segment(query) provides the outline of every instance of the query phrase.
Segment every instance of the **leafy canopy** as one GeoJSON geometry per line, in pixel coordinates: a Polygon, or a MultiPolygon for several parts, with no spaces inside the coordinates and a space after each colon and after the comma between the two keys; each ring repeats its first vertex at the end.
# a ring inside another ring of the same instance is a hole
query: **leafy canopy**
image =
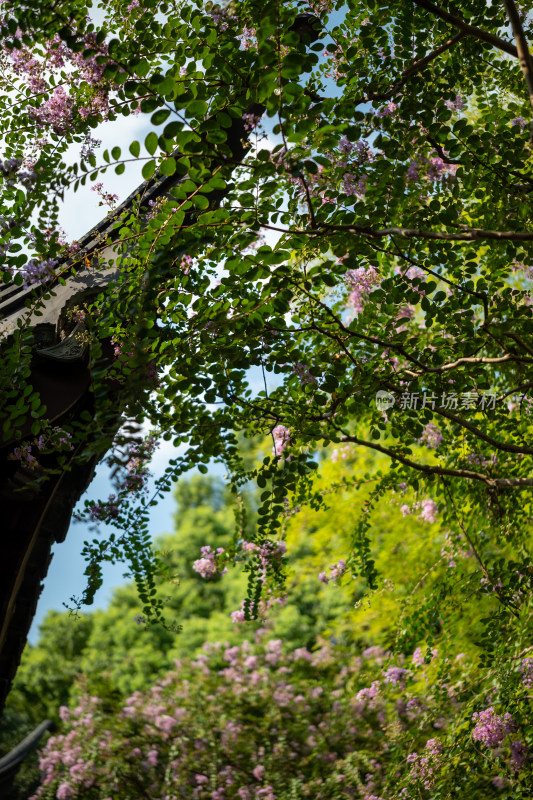
{"type": "MultiPolygon", "coordinates": [[[[84,18],[80,4],[58,3],[40,19],[25,4],[9,9],[3,23],[2,182],[4,278],[34,287],[32,303],[37,312],[58,283],[85,264],[85,255],[57,235],[57,210],[63,190],[123,172],[131,159],[143,161],[143,176],[173,178],[174,186],[150,206],[140,197],[113,217],[113,232],[90,257],[115,264],[120,277],[71,316],[84,321],[89,348],[95,413],[64,421],[64,435],[47,421],[45,408],[31,386],[31,321],[22,321],[7,343],[0,379],[5,406],[4,437],[13,444],[13,460],[38,482],[48,477],[40,452],[55,452],[58,471],[110,448],[117,481],[115,497],[86,505],[89,518],[115,526],[107,539],[88,542],[88,603],[100,581],[100,560],[129,558],[146,614],[162,620],[147,522],[147,507],[185,471],[222,461],[235,499],[250,479],[261,489],[243,615],[251,618],[282,578],[284,562],[277,545],[287,504],[323,504],[323,493],[313,483],[321,447],[358,444],[387,456],[375,480],[374,506],[403,482],[428,496],[455,534],[464,538],[506,615],[518,615],[516,593],[530,574],[523,536],[531,515],[531,461],[528,369],[533,357],[531,297],[531,168],[529,23],[510,0],[504,5],[466,0],[457,13],[428,2],[246,2],[224,5],[111,0],[100,7],[105,20],[97,26],[84,18]],[[120,143],[99,155],[90,132],[100,122],[141,109],[152,125],[144,142],[120,143]],[[137,426],[147,420],[160,438],[180,447],[152,498],[145,493],[147,463],[155,441],[140,442],[137,426]],[[259,466],[246,466],[241,438],[272,435],[273,449],[259,466]],[[515,540],[519,552],[512,566],[491,563],[489,541],[515,540]],[[72,142],[81,145],[79,162],[69,166],[64,157],[72,142]],[[116,353],[111,362],[106,347],[111,339],[116,353]],[[31,435],[21,433],[31,414],[31,435]]],[[[348,559],[348,570],[376,586],[377,572],[371,553],[370,516],[365,511],[348,559]]],[[[240,558],[243,518],[238,514],[237,535],[221,561],[240,558]]]]}

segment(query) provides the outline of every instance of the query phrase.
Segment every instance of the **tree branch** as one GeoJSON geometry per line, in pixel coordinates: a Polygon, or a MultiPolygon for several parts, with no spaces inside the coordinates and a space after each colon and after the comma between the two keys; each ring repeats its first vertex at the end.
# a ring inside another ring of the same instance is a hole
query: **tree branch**
{"type": "Polygon", "coordinates": [[[533,486],[533,478],[518,478],[514,479],[502,478],[491,478],[487,475],[469,470],[457,470],[449,468],[422,464],[415,462],[389,448],[384,447],[376,443],[360,439],[355,436],[345,434],[341,440],[343,442],[349,442],[373,449],[378,451],[401,463],[406,466],[428,475],[434,475],[473,479],[484,483],[488,486],[495,488],[507,488],[533,486]]]}
{"type": "MultiPolygon", "coordinates": [[[[533,61],[517,8],[513,0],[503,0],[514,35],[521,67],[527,87],[531,107],[533,112],[533,61]]],[[[533,121],[530,127],[530,138],[533,142],[533,121]]]]}
{"type": "MultiPolygon", "coordinates": [[[[417,238],[448,241],[463,241],[467,242],[488,240],[505,241],[533,241],[533,232],[525,231],[501,231],[477,229],[474,228],[455,233],[451,233],[443,231],[430,231],[418,229],[395,227],[376,229],[367,226],[349,225],[335,225],[323,222],[318,222],[318,228],[333,231],[345,231],[361,236],[366,236],[370,238],[381,238],[393,236],[398,236],[402,238],[417,238]]],[[[309,235],[316,235],[315,231],[307,231],[309,235]]],[[[302,233],[305,231],[295,231],[295,233],[302,233]]]]}
{"type": "MultiPolygon", "coordinates": [[[[430,409],[437,414],[455,423],[469,431],[475,436],[495,448],[502,451],[519,454],[533,455],[533,448],[525,447],[499,441],[486,434],[475,425],[461,417],[451,413],[440,407],[435,406],[430,409]]],[[[384,383],[387,389],[395,393],[404,393],[404,389],[402,389],[393,384],[384,383]]]]}
{"type": "Polygon", "coordinates": [[[511,44],[497,36],[481,29],[475,26],[470,25],[460,18],[446,11],[440,7],[426,0],[413,0],[414,4],[427,10],[455,27],[464,34],[472,37],[491,45],[516,58],[519,58],[517,49],[511,44]]]}
{"type": "Polygon", "coordinates": [[[389,99],[394,96],[401,87],[404,86],[411,75],[421,70],[440,55],[445,52],[466,36],[466,32],[460,31],[460,32],[424,57],[416,61],[402,73],[397,82],[387,92],[369,92],[365,97],[355,101],[356,105],[363,102],[375,101],[384,101],[389,99]]]}
{"type": "Polygon", "coordinates": [[[506,355],[498,357],[461,357],[452,362],[435,367],[426,367],[423,372],[420,373],[419,378],[425,373],[438,373],[453,369],[463,364],[495,364],[508,361],[515,362],[533,363],[531,359],[507,353],[506,355]]]}

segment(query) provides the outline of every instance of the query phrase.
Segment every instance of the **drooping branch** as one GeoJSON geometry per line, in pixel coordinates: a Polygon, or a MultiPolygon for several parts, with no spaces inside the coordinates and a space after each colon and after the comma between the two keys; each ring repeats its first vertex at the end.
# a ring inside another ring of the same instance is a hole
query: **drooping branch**
{"type": "Polygon", "coordinates": [[[426,0],[413,0],[414,4],[427,10],[455,27],[464,34],[472,37],[491,45],[516,58],[520,58],[516,47],[497,36],[467,23],[459,17],[448,12],[444,9],[426,0]]]}
{"type": "Polygon", "coordinates": [[[441,479],[451,504],[454,515],[458,523],[460,529],[481,569],[485,579],[491,586],[496,593],[500,601],[505,607],[509,608],[514,617],[518,617],[515,604],[507,600],[504,596],[501,587],[492,580],[471,536],[469,534],[464,524],[463,514],[459,515],[454,499],[447,481],[441,475],[441,479]]]}

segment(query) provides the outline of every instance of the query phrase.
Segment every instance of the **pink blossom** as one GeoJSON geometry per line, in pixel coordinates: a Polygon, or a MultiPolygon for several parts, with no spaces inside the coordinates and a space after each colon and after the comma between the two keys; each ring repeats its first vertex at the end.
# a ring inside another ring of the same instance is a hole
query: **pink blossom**
{"type": "Polygon", "coordinates": [[[472,733],[473,739],[481,742],[491,748],[496,748],[502,743],[506,736],[516,730],[516,725],[511,715],[507,712],[502,716],[497,715],[493,707],[490,707],[480,712],[476,712],[472,715],[472,719],[476,724],[472,733]]]}
{"type": "Polygon", "coordinates": [[[438,510],[438,506],[434,501],[430,499],[425,499],[420,504],[421,510],[420,515],[420,519],[429,523],[434,523],[436,520],[436,515],[438,510]]]}
{"type": "Polygon", "coordinates": [[[340,559],[337,563],[330,565],[330,576],[324,571],[319,573],[318,578],[319,581],[325,584],[329,583],[330,580],[335,582],[345,573],[347,568],[346,563],[344,559],[340,559]]]}
{"type": "Polygon", "coordinates": [[[393,666],[384,671],[383,676],[385,682],[392,684],[396,686],[405,686],[405,680],[411,676],[411,672],[403,668],[395,666],[393,666]]]}
{"type": "MultiPolygon", "coordinates": [[[[421,647],[417,647],[414,652],[412,658],[412,663],[416,666],[421,666],[425,664],[425,654],[421,647]]],[[[431,651],[431,659],[436,658],[438,654],[438,650],[434,647],[431,651]]]]}
{"type": "Polygon", "coordinates": [[[355,196],[362,200],[364,199],[367,187],[367,177],[364,175],[357,177],[349,173],[345,173],[343,176],[342,187],[342,191],[348,196],[355,196]]]}
{"type": "Polygon", "coordinates": [[[378,117],[393,116],[396,111],[398,107],[395,103],[391,101],[388,105],[379,110],[377,114],[378,117]]]}
{"type": "Polygon", "coordinates": [[[56,795],[57,800],[69,800],[74,797],[74,792],[71,785],[65,782],[60,784],[57,790],[56,795]]]}
{"type": "Polygon", "coordinates": [[[220,571],[215,560],[217,555],[221,555],[225,552],[223,548],[219,548],[216,553],[211,551],[211,547],[209,545],[201,547],[201,551],[202,557],[193,563],[193,569],[201,575],[205,579],[212,577],[220,571]]]}
{"type": "Polygon", "coordinates": [[[361,267],[354,270],[349,270],[345,276],[345,281],[350,291],[348,301],[356,315],[362,312],[364,303],[368,295],[376,285],[380,283],[380,278],[374,267],[371,266],[367,269],[361,267]]]}
{"type": "Polygon", "coordinates": [[[291,434],[288,428],[282,425],[277,425],[272,431],[272,435],[274,442],[273,451],[275,455],[281,455],[291,441],[291,434]]]}
{"type": "Polygon", "coordinates": [[[27,444],[28,445],[22,445],[14,448],[13,453],[7,457],[11,460],[16,460],[20,462],[21,466],[27,469],[35,469],[38,465],[38,461],[32,454],[31,449],[31,445],[27,444]]]}
{"type": "Polygon", "coordinates": [[[425,426],[421,438],[417,441],[421,444],[425,444],[429,449],[437,449],[443,440],[443,436],[438,426],[431,422],[425,426]]]}
{"type": "Polygon", "coordinates": [[[455,100],[451,101],[449,100],[445,101],[445,105],[452,111],[459,111],[465,109],[465,104],[460,94],[457,94],[455,100]]]}
{"type": "Polygon", "coordinates": [[[306,365],[299,362],[293,365],[293,369],[296,374],[299,378],[302,386],[307,385],[316,385],[317,381],[316,377],[311,374],[307,365],[306,365]]]}
{"type": "Polygon", "coordinates": [[[358,691],[355,698],[359,701],[366,701],[366,702],[375,700],[378,696],[380,691],[380,681],[374,681],[371,686],[362,689],[358,691]]]}
{"type": "Polygon", "coordinates": [[[31,110],[38,124],[42,126],[46,125],[50,125],[56,134],[65,134],[72,124],[73,104],[72,100],[67,94],[62,86],[56,86],[50,99],[45,102],[36,110],[31,110]]]}
{"type": "Polygon", "coordinates": [[[55,268],[58,262],[54,259],[49,259],[38,261],[31,259],[22,267],[22,274],[25,288],[35,284],[42,284],[51,281],[55,276],[55,268]]]}
{"type": "Polygon", "coordinates": [[[523,659],[519,667],[519,670],[522,675],[522,679],[523,683],[526,688],[533,688],[533,658],[528,657],[523,659]]]}

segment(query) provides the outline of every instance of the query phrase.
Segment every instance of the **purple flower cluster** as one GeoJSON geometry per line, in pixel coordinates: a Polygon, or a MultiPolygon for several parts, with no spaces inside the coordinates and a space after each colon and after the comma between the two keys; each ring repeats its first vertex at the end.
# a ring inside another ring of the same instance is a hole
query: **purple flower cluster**
{"type": "Polygon", "coordinates": [[[431,182],[440,182],[454,177],[457,171],[458,166],[447,162],[433,150],[428,157],[420,156],[410,162],[409,166],[406,172],[406,182],[419,182],[424,178],[431,182]]]}
{"type": "Polygon", "coordinates": [[[244,128],[246,131],[250,131],[256,128],[262,117],[262,115],[258,115],[251,113],[243,113],[242,117],[244,121],[244,128]]]}
{"type": "Polygon", "coordinates": [[[192,266],[193,266],[194,260],[192,256],[186,254],[182,256],[180,264],[180,268],[186,276],[188,275],[192,266]]]}
{"type": "Polygon", "coordinates": [[[115,193],[106,192],[103,187],[102,182],[98,182],[91,187],[91,191],[95,191],[99,195],[100,199],[99,204],[100,206],[105,205],[109,207],[110,209],[114,209],[119,198],[119,196],[115,193]]]}
{"type": "Polygon", "coordinates": [[[510,742],[511,761],[511,765],[514,770],[521,770],[528,757],[529,752],[527,746],[522,742],[518,740],[510,742]]]}
{"type": "Polygon", "coordinates": [[[391,101],[387,105],[383,107],[377,112],[377,116],[379,117],[394,116],[398,108],[397,104],[391,101]]]}
{"type": "Polygon", "coordinates": [[[293,365],[293,370],[300,380],[302,386],[307,385],[317,385],[317,378],[310,373],[308,366],[300,362],[298,362],[293,365]]]}
{"type": "MultiPolygon", "coordinates": [[[[471,718],[476,724],[472,733],[473,739],[480,742],[493,750],[500,749],[506,737],[516,732],[518,727],[511,714],[507,712],[502,716],[497,714],[492,706],[482,711],[474,713],[471,718]]],[[[528,756],[529,752],[525,744],[518,740],[509,741],[510,759],[510,766],[516,771],[521,770],[528,756]]]]}
{"type": "Polygon", "coordinates": [[[493,454],[489,457],[483,454],[479,453],[469,453],[465,456],[469,464],[485,467],[495,466],[497,462],[497,458],[496,454],[493,454]]]}
{"type": "Polygon", "coordinates": [[[251,28],[243,27],[241,37],[241,43],[242,49],[247,50],[253,50],[257,49],[257,29],[250,27],[251,28]]]}
{"type": "Polygon", "coordinates": [[[383,672],[383,678],[385,683],[389,683],[395,686],[399,686],[404,687],[406,680],[413,674],[408,670],[404,668],[396,666],[392,666],[383,672]]]}
{"type": "Polygon", "coordinates": [[[153,434],[149,434],[140,442],[134,442],[129,445],[126,454],[127,461],[125,473],[122,479],[122,485],[119,480],[117,483],[118,488],[130,492],[137,492],[145,490],[150,473],[148,469],[148,464],[158,444],[157,437],[153,434]]]}
{"type": "Polygon", "coordinates": [[[22,268],[22,275],[25,287],[29,287],[36,284],[43,284],[52,280],[55,276],[55,268],[58,262],[54,259],[47,259],[42,261],[38,261],[34,259],[30,259],[22,268]]]}
{"type": "Polygon", "coordinates": [[[421,437],[418,442],[425,445],[431,449],[437,449],[443,440],[443,436],[438,426],[430,422],[425,427],[421,437]]]}
{"type": "MultiPolygon", "coordinates": [[[[436,704],[432,684],[421,697],[409,695],[404,686],[409,671],[397,666],[383,669],[383,660],[390,655],[378,646],[369,647],[358,657],[346,657],[347,653],[326,643],[312,652],[303,646],[287,652],[281,639],[268,639],[262,627],[255,634],[255,643],[206,642],[194,658],[175,662],[175,669],[160,676],[151,687],[128,695],[118,707],[83,692],[76,707],[60,707],[61,731],[49,739],[41,754],[42,785],[31,800],[77,799],[91,796],[121,800],[142,795],[170,800],[178,795],[195,800],[273,800],[286,796],[295,775],[298,779],[298,797],[352,797],[399,800],[424,791],[440,795],[449,745],[428,731],[444,722],[435,718],[436,704]],[[365,769],[361,772],[353,770],[353,752],[365,769]],[[393,755],[390,746],[390,730],[398,731],[393,755]],[[403,757],[400,748],[415,747],[403,757]]],[[[521,770],[529,757],[527,747],[519,740],[509,744],[508,767],[521,770]]],[[[471,767],[490,780],[494,777],[492,761],[476,758],[471,767]]],[[[450,693],[448,712],[461,708],[450,693]]],[[[417,683],[422,689],[424,674],[417,674],[417,683]]],[[[505,728],[515,728],[502,717],[505,728]]],[[[141,614],[137,623],[145,624],[141,614]]]]}
{"type": "MultiPolygon", "coordinates": [[[[102,78],[106,62],[100,63],[108,54],[106,42],[98,42],[95,32],[85,33],[82,50],[73,51],[57,36],[43,43],[39,58],[25,45],[11,50],[4,45],[4,52],[9,61],[13,74],[21,79],[38,101],[37,106],[30,109],[30,114],[39,128],[50,128],[56,135],[65,135],[81,120],[93,115],[106,120],[109,110],[109,92],[113,87],[109,80],[102,78]],[[55,85],[55,77],[61,69],[61,85],[55,85]],[[49,95],[44,100],[42,95],[49,95]]],[[[47,142],[43,140],[38,146],[46,146],[47,142]]]]}
{"type": "Polygon", "coordinates": [[[224,574],[226,567],[221,568],[216,562],[217,557],[222,556],[225,552],[224,548],[220,547],[214,552],[209,545],[201,547],[202,558],[197,560],[193,564],[193,569],[200,574],[202,578],[207,579],[212,577],[218,573],[224,574]]]}
{"type": "Polygon", "coordinates": [[[232,20],[231,8],[218,5],[214,5],[205,11],[211,16],[216,27],[222,31],[226,30],[232,20]]]}
{"type": "Polygon", "coordinates": [[[24,469],[35,470],[39,465],[38,461],[32,453],[32,448],[30,444],[25,444],[14,448],[13,452],[7,457],[11,460],[15,460],[20,462],[20,466],[24,469]]]}
{"type": "Polygon", "coordinates": [[[407,761],[410,765],[410,780],[414,782],[420,781],[426,789],[431,790],[434,785],[435,774],[441,763],[443,750],[441,741],[433,738],[426,742],[425,749],[423,754],[412,753],[407,756],[407,761]]]}
{"type": "Polygon", "coordinates": [[[405,504],[400,507],[400,511],[404,517],[412,514],[416,510],[420,510],[419,519],[429,523],[433,523],[436,521],[438,510],[437,504],[432,499],[427,499],[415,503],[411,506],[405,504]]]}
{"type": "MultiPolygon", "coordinates": [[[[425,663],[425,654],[421,647],[417,647],[413,653],[412,660],[413,665],[418,666],[423,666],[425,663]]],[[[431,650],[431,661],[438,656],[438,650],[435,648],[431,650]]]]}
{"type": "Polygon", "coordinates": [[[445,101],[445,106],[454,112],[462,111],[465,107],[465,104],[460,94],[457,94],[455,100],[449,100],[445,101]]]}
{"type": "Polygon", "coordinates": [[[274,455],[281,455],[291,442],[291,434],[289,429],[282,425],[277,425],[272,431],[272,435],[274,442],[273,451],[274,455]]]}
{"type": "Polygon", "coordinates": [[[360,199],[364,199],[367,186],[367,178],[365,175],[357,177],[349,173],[345,173],[342,182],[342,191],[348,196],[355,196],[360,199]]]}
{"type": "Polygon", "coordinates": [[[472,719],[476,724],[472,733],[473,739],[480,742],[493,749],[499,747],[502,743],[507,735],[516,731],[517,727],[510,713],[506,712],[503,716],[497,714],[492,706],[480,712],[476,712],[472,715],[472,719]]]}
{"type": "Polygon", "coordinates": [[[330,581],[337,582],[347,570],[346,562],[342,559],[337,562],[329,567],[330,572],[329,576],[325,571],[319,573],[318,578],[319,581],[325,584],[329,583],[330,581]]]}
{"type": "Polygon", "coordinates": [[[104,522],[111,519],[116,519],[119,514],[119,507],[118,507],[116,495],[112,493],[109,496],[107,501],[96,502],[92,501],[89,505],[88,515],[91,522],[104,522]]]}
{"type": "Polygon", "coordinates": [[[357,316],[363,309],[365,300],[375,286],[376,287],[380,282],[380,277],[374,267],[371,266],[366,269],[362,267],[347,272],[344,279],[350,291],[348,299],[349,304],[357,316]]]}
{"type": "Polygon", "coordinates": [[[71,127],[73,122],[74,103],[72,99],[66,92],[63,86],[57,86],[49,99],[41,104],[38,109],[34,109],[32,113],[39,126],[43,127],[47,125],[51,127],[54,132],[59,135],[65,135],[71,127]]]}

